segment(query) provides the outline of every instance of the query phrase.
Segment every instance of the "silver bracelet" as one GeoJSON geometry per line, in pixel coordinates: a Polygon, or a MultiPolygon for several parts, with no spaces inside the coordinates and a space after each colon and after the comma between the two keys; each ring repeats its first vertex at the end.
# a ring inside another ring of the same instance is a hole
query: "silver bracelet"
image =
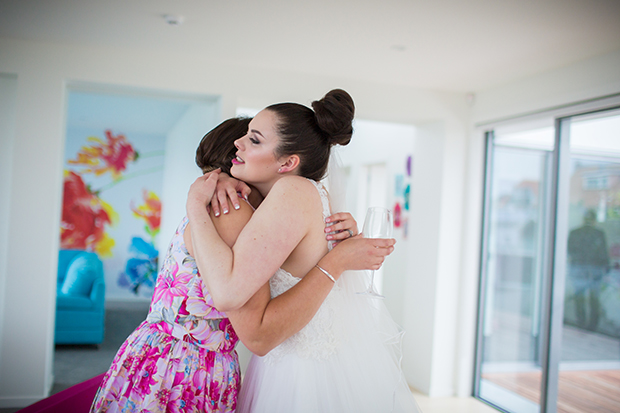
{"type": "Polygon", "coordinates": [[[336,283],[336,281],[332,275],[330,274],[324,269],[317,264],[316,267],[317,268],[325,274],[329,279],[335,283],[336,283]]]}

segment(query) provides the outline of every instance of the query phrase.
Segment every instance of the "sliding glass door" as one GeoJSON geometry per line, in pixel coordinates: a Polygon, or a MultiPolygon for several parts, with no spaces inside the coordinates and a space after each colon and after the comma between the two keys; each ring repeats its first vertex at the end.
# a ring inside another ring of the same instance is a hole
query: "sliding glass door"
{"type": "Polygon", "coordinates": [[[535,124],[513,124],[507,127],[497,127],[487,132],[487,155],[483,238],[481,258],[481,280],[475,386],[475,396],[506,412],[583,412],[620,411],[620,223],[620,114],[614,110],[579,116],[544,120],[535,124]]]}
{"type": "Polygon", "coordinates": [[[497,130],[487,135],[489,172],[487,176],[485,225],[487,235],[484,245],[483,261],[486,275],[483,287],[484,306],[481,310],[480,338],[478,347],[480,373],[478,387],[480,397],[509,411],[528,412],[540,412],[542,370],[541,361],[544,288],[543,276],[548,258],[544,247],[548,238],[546,225],[549,207],[550,172],[554,142],[553,127],[541,127],[514,132],[497,130]]]}
{"type": "Polygon", "coordinates": [[[568,125],[570,138],[570,170],[568,180],[568,212],[567,217],[568,238],[566,244],[566,272],[557,405],[558,412],[620,412],[620,112],[605,112],[592,115],[573,117],[568,125]]]}

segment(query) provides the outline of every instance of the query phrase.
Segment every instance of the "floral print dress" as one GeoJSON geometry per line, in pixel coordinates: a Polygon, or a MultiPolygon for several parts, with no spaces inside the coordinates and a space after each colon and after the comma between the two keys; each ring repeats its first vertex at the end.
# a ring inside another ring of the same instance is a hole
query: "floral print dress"
{"type": "Polygon", "coordinates": [[[214,307],[212,299],[202,282],[194,259],[189,255],[182,236],[189,220],[185,217],[175,233],[158,277],[147,319],[130,335],[120,348],[102,382],[91,408],[92,412],[235,412],[240,383],[240,370],[235,348],[238,338],[229,320],[214,307]]]}

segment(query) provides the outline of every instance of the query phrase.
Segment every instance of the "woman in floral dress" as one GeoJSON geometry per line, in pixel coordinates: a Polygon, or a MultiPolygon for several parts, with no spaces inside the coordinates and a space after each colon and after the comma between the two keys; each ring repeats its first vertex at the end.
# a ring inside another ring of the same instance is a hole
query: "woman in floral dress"
{"type": "MultiPolygon", "coordinates": [[[[198,272],[195,260],[190,254],[192,241],[187,238],[188,219],[185,217],[174,234],[158,277],[147,318],[123,343],[104,378],[91,407],[91,412],[235,412],[240,383],[240,370],[235,347],[239,339],[225,313],[218,311],[198,272]]],[[[235,153],[234,141],[246,133],[249,119],[229,119],[204,136],[197,152],[197,163],[205,172],[218,167],[226,169],[235,153]]],[[[294,300],[297,307],[306,306],[315,312],[327,294],[312,294],[317,287],[310,283],[303,283],[293,291],[303,296],[303,300],[294,300]]],[[[340,259],[345,267],[350,264],[356,266],[367,257],[368,250],[360,251],[358,255],[352,254],[353,248],[349,247],[329,253],[336,259],[340,259]]],[[[291,318],[289,312],[276,314],[275,318],[285,316],[286,330],[292,334],[300,329],[309,321],[308,317],[291,318]]],[[[349,214],[332,228],[342,231],[335,237],[342,239],[348,236],[347,228],[357,229],[349,214]]],[[[316,269],[306,277],[326,277],[316,269]]],[[[272,323],[269,328],[278,328],[278,323],[272,323]]]]}

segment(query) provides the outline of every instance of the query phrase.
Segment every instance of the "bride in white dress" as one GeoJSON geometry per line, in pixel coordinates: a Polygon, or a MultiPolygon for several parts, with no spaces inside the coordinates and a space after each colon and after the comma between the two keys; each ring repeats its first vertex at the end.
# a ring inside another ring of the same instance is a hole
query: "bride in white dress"
{"type": "Polygon", "coordinates": [[[350,96],[342,90],[334,90],[312,105],[314,111],[304,106],[290,103],[273,105],[260,112],[250,123],[248,134],[234,143],[239,148],[231,172],[233,176],[254,186],[265,197],[230,249],[220,238],[205,207],[213,195],[215,178],[206,176],[197,180],[190,190],[187,207],[193,246],[198,266],[219,309],[226,312],[234,323],[260,323],[260,311],[251,302],[268,281],[272,297],[283,295],[302,279],[295,276],[308,273],[318,261],[324,268],[319,269],[336,283],[310,322],[293,336],[247,342],[240,333],[241,340],[254,353],[243,382],[236,412],[414,412],[418,410],[401,372],[399,350],[402,334],[389,315],[383,303],[354,293],[363,290],[366,282],[359,274],[344,274],[335,262],[319,262],[328,250],[323,231],[325,218],[331,215],[328,194],[318,182],[325,175],[331,146],[335,144],[347,144],[351,138],[354,107],[350,96]]]}

